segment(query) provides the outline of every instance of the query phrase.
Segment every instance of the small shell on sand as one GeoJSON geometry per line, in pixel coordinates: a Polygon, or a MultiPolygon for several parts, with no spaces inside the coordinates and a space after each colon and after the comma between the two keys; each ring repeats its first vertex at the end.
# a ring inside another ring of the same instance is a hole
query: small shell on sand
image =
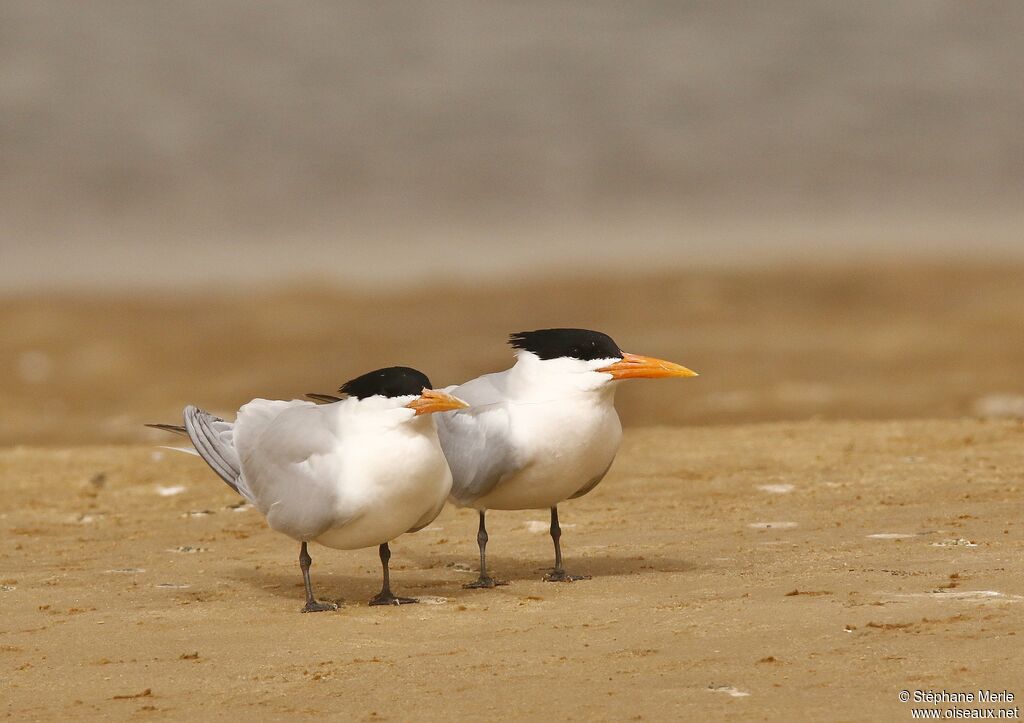
{"type": "Polygon", "coordinates": [[[874,533],[866,536],[867,538],[874,539],[891,539],[891,540],[912,538],[919,535],[916,533],[874,533]]]}
{"type": "Polygon", "coordinates": [[[793,529],[799,527],[798,523],[794,522],[781,521],[783,522],[757,522],[748,524],[748,527],[755,529],[769,529],[778,530],[793,529]]]}
{"type": "MultiPolygon", "coordinates": [[[[550,527],[550,523],[546,521],[530,520],[524,523],[528,531],[534,533],[544,533],[549,531],[550,527]]],[[[570,529],[577,526],[574,524],[560,524],[560,529],[570,529]]]]}
{"type": "Polygon", "coordinates": [[[1020,602],[1024,597],[1017,595],[1008,595],[1001,592],[990,590],[939,590],[930,592],[912,593],[891,593],[886,595],[891,599],[926,598],[937,600],[973,602],[986,602],[990,601],[1007,602],[1020,602]]]}
{"type": "Polygon", "coordinates": [[[743,697],[747,697],[751,695],[751,693],[741,690],[733,686],[709,686],[709,692],[722,693],[734,698],[743,697]]]}
{"type": "Polygon", "coordinates": [[[791,484],[767,484],[763,485],[758,485],[757,489],[761,491],[773,494],[785,494],[791,492],[795,489],[795,486],[791,484]]]}
{"type": "Polygon", "coordinates": [[[187,488],[182,485],[169,486],[157,485],[156,492],[159,496],[165,497],[178,495],[184,493],[187,488]]]}

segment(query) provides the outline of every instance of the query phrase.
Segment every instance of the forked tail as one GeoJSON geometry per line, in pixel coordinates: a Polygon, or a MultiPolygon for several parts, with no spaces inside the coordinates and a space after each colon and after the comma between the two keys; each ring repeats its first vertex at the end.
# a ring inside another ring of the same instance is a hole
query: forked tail
{"type": "Polygon", "coordinates": [[[249,501],[253,501],[252,495],[246,485],[241,473],[240,464],[233,442],[233,424],[208,413],[189,404],[184,411],[184,426],[164,424],[149,424],[145,426],[183,435],[189,437],[196,451],[215,473],[234,490],[249,501]]]}

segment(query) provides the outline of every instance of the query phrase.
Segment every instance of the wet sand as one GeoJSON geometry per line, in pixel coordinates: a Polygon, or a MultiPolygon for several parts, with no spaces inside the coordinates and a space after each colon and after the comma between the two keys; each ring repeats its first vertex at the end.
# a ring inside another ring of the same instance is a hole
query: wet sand
{"type": "Polygon", "coordinates": [[[525,278],[494,285],[452,285],[361,293],[313,283],[263,290],[131,295],[126,293],[8,296],[0,305],[0,444],[93,444],[159,442],[161,435],[143,428],[145,422],[176,420],[187,402],[227,415],[255,396],[290,399],[311,391],[331,392],[348,379],[377,367],[401,364],[419,367],[439,386],[508,367],[512,356],[504,341],[509,332],[551,326],[581,326],[608,331],[625,350],[672,359],[701,372],[701,378],[670,384],[642,381],[623,386],[616,402],[626,426],[731,424],[773,420],[984,416],[1024,410],[1024,266],[892,264],[852,267],[806,266],[757,271],[695,270],[691,272],[575,278],[525,278]]]}
{"type": "Polygon", "coordinates": [[[0,451],[0,607],[0,708],[11,720],[99,718],[209,719],[226,711],[247,719],[332,717],[353,720],[437,720],[466,716],[567,720],[690,719],[851,720],[911,718],[899,690],[1024,690],[1018,631],[1024,586],[1021,486],[1024,467],[1024,426],[1019,421],[789,422],[701,428],[631,428],[609,478],[591,494],[561,507],[567,565],[594,578],[566,585],[540,581],[551,554],[545,512],[493,513],[490,517],[492,565],[511,585],[490,591],[463,590],[476,565],[473,512],[446,509],[429,528],[392,545],[395,592],[421,597],[419,606],[367,608],[380,583],[375,550],[346,553],[313,547],[314,577],[321,597],[344,601],[339,612],[303,616],[296,544],[274,533],[197,459],[151,446],[17,447],[0,451]]]}

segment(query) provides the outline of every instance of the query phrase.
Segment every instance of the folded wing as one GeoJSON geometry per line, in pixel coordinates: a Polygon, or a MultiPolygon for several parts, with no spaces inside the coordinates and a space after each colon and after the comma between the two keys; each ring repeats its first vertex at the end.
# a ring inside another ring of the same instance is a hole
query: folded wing
{"type": "Polygon", "coordinates": [[[459,386],[446,388],[445,391],[469,403],[470,408],[437,415],[438,434],[453,477],[451,497],[458,504],[471,505],[473,501],[489,493],[504,476],[518,470],[510,438],[510,419],[508,397],[505,391],[505,372],[483,376],[459,386]]]}
{"type": "Polygon", "coordinates": [[[312,402],[299,400],[285,401],[257,399],[240,408],[235,427],[235,439],[243,477],[254,498],[256,507],[266,516],[272,528],[299,539],[315,539],[330,526],[344,524],[344,515],[337,507],[338,480],[343,478],[343,461],[338,453],[341,440],[329,406],[319,406],[312,402]]]}

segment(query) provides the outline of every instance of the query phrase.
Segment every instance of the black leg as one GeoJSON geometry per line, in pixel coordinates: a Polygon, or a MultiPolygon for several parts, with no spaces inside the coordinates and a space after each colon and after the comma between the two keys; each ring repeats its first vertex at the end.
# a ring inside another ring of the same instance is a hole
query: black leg
{"type": "Polygon", "coordinates": [[[488,536],[485,525],[485,509],[479,512],[479,525],[477,539],[480,555],[480,574],[478,580],[463,585],[464,588],[491,588],[501,585],[508,585],[507,581],[502,581],[496,580],[487,575],[486,564],[486,547],[488,540],[488,536]]]}
{"type": "Polygon", "coordinates": [[[558,520],[557,507],[553,506],[551,509],[551,518],[550,533],[553,540],[555,552],[555,565],[551,573],[547,574],[544,579],[551,582],[570,582],[580,580],[590,579],[590,575],[570,575],[566,573],[563,567],[562,555],[560,545],[561,532],[558,520]]]}
{"type": "Polygon", "coordinates": [[[302,611],[304,613],[337,610],[338,606],[332,603],[319,602],[315,600],[312,589],[309,572],[312,561],[307,550],[307,543],[303,541],[300,548],[299,562],[303,577],[305,587],[306,603],[302,611]]]}
{"type": "Polygon", "coordinates": [[[379,554],[382,565],[383,573],[383,583],[381,592],[376,596],[370,600],[369,605],[373,606],[380,605],[396,605],[417,603],[419,601],[414,598],[397,597],[392,594],[390,587],[389,566],[389,562],[391,554],[388,543],[384,543],[379,546],[379,554]]]}

